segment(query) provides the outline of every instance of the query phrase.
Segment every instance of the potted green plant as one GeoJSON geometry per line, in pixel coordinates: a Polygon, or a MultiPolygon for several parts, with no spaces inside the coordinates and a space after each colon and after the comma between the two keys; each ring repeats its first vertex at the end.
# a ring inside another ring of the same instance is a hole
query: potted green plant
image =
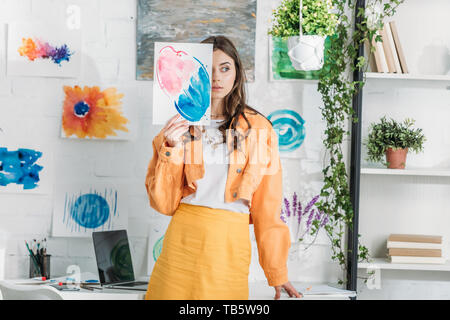
{"type": "Polygon", "coordinates": [[[324,60],[324,44],[326,37],[334,34],[338,21],[335,14],[331,13],[332,5],[331,0],[283,0],[279,7],[273,13],[274,23],[272,27],[269,31],[270,35],[279,37],[288,38],[288,54],[293,66],[297,70],[302,70],[306,71],[313,70],[318,70],[322,68],[324,60]],[[300,7],[302,8],[301,23],[300,22],[300,7]]]}
{"type": "Polygon", "coordinates": [[[380,162],[392,169],[404,169],[405,167],[408,150],[412,150],[417,153],[423,151],[423,144],[426,140],[421,128],[415,129],[411,128],[415,122],[415,120],[407,118],[402,123],[398,122],[393,119],[387,120],[385,116],[381,118],[380,122],[371,124],[368,136],[364,143],[367,147],[367,160],[375,162],[380,162]],[[386,162],[381,161],[385,156],[386,162]]]}

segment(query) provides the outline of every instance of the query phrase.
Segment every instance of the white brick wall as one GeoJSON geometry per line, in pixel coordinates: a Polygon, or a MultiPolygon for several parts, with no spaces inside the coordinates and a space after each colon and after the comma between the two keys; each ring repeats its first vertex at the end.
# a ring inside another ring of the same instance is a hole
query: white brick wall
{"type": "MultiPolygon", "coordinates": [[[[0,25],[16,21],[61,19],[68,4],[77,4],[81,7],[82,46],[83,54],[81,75],[79,79],[31,78],[7,78],[5,74],[5,34],[0,32],[0,126],[7,133],[13,132],[18,141],[44,141],[54,151],[54,170],[55,184],[74,181],[92,181],[107,180],[126,184],[128,192],[129,225],[128,230],[132,246],[133,261],[137,275],[145,275],[147,267],[147,235],[149,223],[161,219],[161,215],[150,207],[144,185],[144,180],[148,164],[152,154],[152,138],[163,126],[152,126],[151,121],[152,82],[135,80],[136,46],[135,42],[136,0],[74,0],[70,1],[52,0],[0,0],[0,25]],[[119,83],[134,89],[133,102],[138,112],[139,125],[136,139],[132,141],[84,141],[60,138],[63,85],[89,85],[101,83],[119,83]],[[123,163],[132,164],[124,168],[123,163]]],[[[29,263],[23,240],[48,237],[48,252],[52,254],[51,271],[53,276],[63,275],[69,264],[79,264],[83,271],[97,272],[91,239],[50,237],[53,201],[54,195],[0,194],[0,232],[6,229],[9,233],[9,243],[7,247],[6,278],[27,277],[29,263]]],[[[301,113],[308,113],[307,121],[320,124],[320,114],[316,106],[321,102],[314,84],[297,82],[272,83],[268,82],[268,60],[267,21],[277,0],[270,1],[258,1],[258,16],[256,50],[256,82],[249,84],[249,103],[266,115],[278,108],[292,108],[301,113]],[[303,110],[302,100],[307,97],[314,102],[303,110]]],[[[309,256],[302,256],[294,250],[288,262],[290,279],[294,280],[335,282],[340,273],[340,268],[330,262],[329,246],[320,246],[309,248],[309,256]]],[[[281,160],[294,171],[284,172],[285,184],[285,196],[289,197],[301,185],[318,183],[318,177],[307,181],[301,178],[300,160],[281,160]]],[[[252,226],[253,251],[250,280],[265,280],[263,272],[259,265],[256,245],[252,226]]],[[[321,145],[320,136],[309,135],[316,145],[321,145]]],[[[308,161],[320,163],[319,153],[308,161]]],[[[0,146],[4,136],[0,131],[0,146]]],[[[310,192],[317,194],[319,189],[310,192]]]]}

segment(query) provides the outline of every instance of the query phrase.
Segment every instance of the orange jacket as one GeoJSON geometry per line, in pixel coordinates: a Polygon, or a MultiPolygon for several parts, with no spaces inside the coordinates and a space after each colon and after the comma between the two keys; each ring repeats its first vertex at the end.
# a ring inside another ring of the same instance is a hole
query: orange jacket
{"type": "MultiPolygon", "coordinates": [[[[231,202],[241,198],[248,200],[250,213],[248,222],[253,225],[258,248],[259,262],[271,287],[283,284],[288,281],[287,259],[291,241],[288,227],[280,218],[282,199],[282,169],[278,149],[278,137],[271,125],[262,115],[246,112],[247,118],[251,125],[250,133],[240,149],[235,150],[231,153],[225,192],[225,202],[231,202]]],[[[204,173],[201,132],[197,126],[191,126],[190,131],[198,140],[190,141],[179,147],[167,147],[162,130],[153,140],[153,156],[149,164],[145,183],[151,206],[160,213],[170,216],[174,214],[182,198],[195,192],[197,186],[195,181],[203,177],[204,173]]],[[[244,134],[248,129],[247,123],[241,114],[237,124],[237,130],[244,134]]],[[[227,130],[227,136],[228,150],[232,150],[233,143],[232,130],[227,130]]]]}

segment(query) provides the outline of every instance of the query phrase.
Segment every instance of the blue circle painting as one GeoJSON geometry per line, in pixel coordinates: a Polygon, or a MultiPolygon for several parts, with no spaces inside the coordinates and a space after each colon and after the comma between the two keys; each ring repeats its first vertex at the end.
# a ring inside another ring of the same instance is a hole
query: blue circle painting
{"type": "Polygon", "coordinates": [[[296,112],[292,110],[286,109],[278,110],[271,113],[267,118],[272,122],[274,130],[277,132],[279,140],[279,150],[283,152],[289,152],[294,150],[300,147],[303,142],[305,138],[305,129],[304,124],[305,122],[301,116],[296,112]]]}
{"type": "Polygon", "coordinates": [[[99,195],[95,194],[84,194],[77,198],[73,206],[72,205],[71,216],[74,220],[78,224],[83,227],[93,229],[97,228],[103,225],[108,219],[110,214],[110,210],[109,206],[107,202],[104,198],[99,195]]]}

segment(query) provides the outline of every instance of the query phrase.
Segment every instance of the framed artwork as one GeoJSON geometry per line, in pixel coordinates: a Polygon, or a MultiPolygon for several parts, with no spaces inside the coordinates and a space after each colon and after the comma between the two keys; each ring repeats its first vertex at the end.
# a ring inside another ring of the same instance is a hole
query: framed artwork
{"type": "Polygon", "coordinates": [[[226,35],[232,40],[238,51],[243,63],[248,81],[254,81],[254,64],[256,20],[257,0],[225,0],[221,1],[199,0],[194,1],[186,0],[171,1],[169,6],[165,0],[138,0],[137,15],[137,59],[136,76],[137,80],[153,80],[154,70],[154,42],[177,42],[198,43],[212,35],[226,35]]]}
{"type": "Polygon", "coordinates": [[[119,188],[113,184],[101,183],[90,185],[78,183],[73,183],[65,185],[59,185],[55,190],[55,195],[52,228],[52,235],[64,237],[90,237],[94,231],[106,231],[122,229],[126,229],[128,222],[128,213],[126,209],[125,197],[123,188],[119,188]]]}
{"type": "Polygon", "coordinates": [[[212,67],[212,58],[213,48],[212,44],[184,43],[166,43],[156,42],[155,47],[154,71],[155,73],[153,84],[153,124],[165,124],[169,118],[178,112],[183,118],[196,124],[209,124],[210,118],[211,89],[212,67]]]}
{"type": "Polygon", "coordinates": [[[32,76],[55,77],[65,77],[74,78],[79,76],[81,67],[81,30],[69,30],[65,24],[58,25],[39,23],[12,23],[8,27],[7,76],[32,76]]]}

